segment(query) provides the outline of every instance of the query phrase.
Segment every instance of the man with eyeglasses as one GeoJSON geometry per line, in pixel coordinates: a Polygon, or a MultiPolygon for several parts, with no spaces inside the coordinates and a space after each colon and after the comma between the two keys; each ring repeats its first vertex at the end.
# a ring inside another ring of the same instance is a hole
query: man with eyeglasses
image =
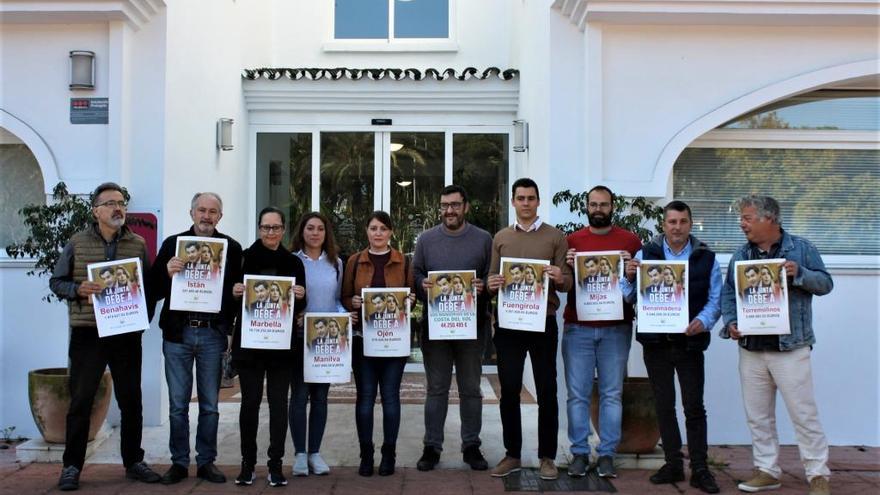
{"type": "MultiPolygon", "coordinates": [[[[114,385],[114,391],[121,415],[121,454],[127,478],[149,483],[159,482],[160,478],[143,460],[144,452],[141,447],[143,418],[142,411],[141,378],[142,351],[141,342],[142,332],[134,332],[99,338],[95,319],[92,297],[100,294],[106,286],[112,286],[112,274],[104,279],[104,283],[88,281],[87,264],[127,258],[139,258],[145,270],[150,266],[144,239],[125,226],[127,202],[124,189],[116,183],[99,184],[91,196],[93,224],[74,235],[63,249],[50,280],[50,288],[57,297],[68,301],[68,310],[71,330],[69,343],[70,401],[66,421],[65,450],[63,456],[63,467],[58,486],[63,491],[78,490],[80,474],[85,460],[92,406],[105,368],[109,366],[114,385]]],[[[152,316],[153,305],[148,303],[148,314],[152,316]]],[[[145,289],[148,295],[154,288],[148,285],[145,289]]]]}
{"type": "MultiPolygon", "coordinates": [[[[482,396],[480,391],[481,361],[488,317],[488,300],[480,296],[477,308],[478,335],[476,340],[433,340],[429,338],[427,314],[423,315],[421,327],[421,343],[427,382],[427,395],[425,403],[425,430],[423,454],[416,464],[419,471],[431,471],[439,462],[444,439],[443,431],[448,407],[448,397],[454,363],[460,399],[462,458],[473,470],[487,470],[488,465],[480,450],[480,436],[482,421],[482,396]]],[[[483,292],[484,281],[490,265],[492,239],[488,232],[467,222],[465,217],[469,210],[467,194],[463,186],[449,185],[442,190],[440,196],[440,224],[422,233],[418,238],[413,262],[414,280],[418,298],[427,306],[427,297],[433,285],[427,276],[429,271],[452,270],[476,270],[476,276],[473,282],[479,295],[483,292]]]]}
{"type": "Polygon", "coordinates": [[[177,483],[187,477],[190,460],[189,425],[188,411],[192,393],[193,365],[195,361],[199,409],[195,447],[196,451],[197,476],[210,482],[225,483],[226,477],[214,464],[217,454],[217,435],[219,419],[218,403],[223,357],[228,347],[228,338],[240,305],[233,296],[232,289],[235,281],[241,280],[242,248],[234,239],[217,231],[216,226],[222,217],[222,200],[215,192],[195,193],[191,203],[190,215],[194,224],[188,230],[165,238],[150,273],[157,299],[167,299],[161,311],[159,324],[163,332],[163,351],[169,400],[171,466],[162,477],[162,484],[177,483]],[[184,269],[186,261],[175,255],[178,236],[193,236],[210,237],[227,240],[226,267],[224,274],[221,308],[219,313],[193,312],[170,310],[168,300],[171,290],[171,280],[176,273],[184,269]]]}

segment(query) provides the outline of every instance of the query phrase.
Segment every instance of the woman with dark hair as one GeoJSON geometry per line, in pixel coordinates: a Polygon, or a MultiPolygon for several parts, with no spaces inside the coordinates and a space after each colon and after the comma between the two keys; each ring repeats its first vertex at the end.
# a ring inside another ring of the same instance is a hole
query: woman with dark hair
{"type": "MultiPolygon", "coordinates": [[[[326,217],[317,211],[304,214],[294,234],[291,249],[304,265],[309,282],[307,312],[347,312],[340,302],[340,291],[342,280],[342,261],[339,257],[331,225],[326,217]]],[[[295,358],[291,384],[292,392],[289,407],[290,427],[296,454],[292,472],[294,476],[306,476],[310,473],[324,475],[329,474],[329,467],[319,452],[327,418],[327,399],[329,383],[305,383],[303,375],[303,352],[297,352],[295,358]],[[307,416],[307,403],[311,407],[307,416]]],[[[304,336],[300,333],[297,337],[302,341],[304,336]]]]}
{"type": "MultiPolygon", "coordinates": [[[[400,388],[406,357],[364,357],[363,352],[363,335],[361,329],[356,328],[352,351],[353,368],[357,392],[356,409],[356,422],[360,447],[361,462],[358,473],[362,476],[372,476],[374,468],[373,414],[376,397],[381,386],[384,438],[381,450],[382,456],[378,472],[383,476],[394,474],[396,458],[396,445],[400,424],[400,388]]],[[[342,291],[342,303],[351,311],[358,311],[363,303],[360,290],[367,287],[375,288],[390,287],[412,287],[413,281],[408,262],[403,254],[391,248],[389,243],[393,233],[393,224],[387,212],[375,211],[369,217],[366,231],[369,243],[367,248],[351,256],[347,261],[342,291]]]]}
{"type": "MultiPolygon", "coordinates": [[[[286,485],[287,481],[283,475],[282,468],[288,421],[288,393],[291,377],[291,367],[299,348],[294,342],[295,331],[291,333],[291,344],[289,350],[273,350],[241,348],[241,315],[233,334],[232,353],[233,364],[238,369],[241,392],[241,404],[239,416],[242,460],[241,472],[234,482],[238,485],[251,485],[255,479],[254,471],[257,458],[257,436],[260,405],[262,401],[264,379],[269,407],[270,444],[268,451],[268,484],[273,487],[286,485]]],[[[243,252],[243,274],[296,277],[296,285],[293,289],[297,303],[294,308],[297,316],[305,310],[306,274],[301,260],[292,254],[281,244],[285,229],[285,218],[282,211],[273,207],[266,207],[258,215],[259,238],[243,252]]],[[[245,285],[240,282],[233,286],[233,295],[239,299],[245,292],[245,285]]]]}

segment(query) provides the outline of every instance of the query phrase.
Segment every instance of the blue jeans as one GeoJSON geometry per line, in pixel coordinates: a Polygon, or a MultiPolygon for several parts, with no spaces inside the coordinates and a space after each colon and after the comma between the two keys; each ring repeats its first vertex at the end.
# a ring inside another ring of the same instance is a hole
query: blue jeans
{"type": "Polygon", "coordinates": [[[383,443],[393,445],[397,442],[401,417],[400,388],[407,357],[363,357],[363,339],[357,336],[353,349],[354,375],[357,392],[356,407],[356,423],[359,441],[363,443],[371,443],[373,435],[373,420],[374,408],[377,395],[381,392],[381,397],[383,417],[383,443]]]}
{"type": "Polygon", "coordinates": [[[330,385],[325,383],[305,383],[303,373],[303,357],[302,352],[297,352],[294,361],[290,385],[291,389],[288,417],[295,450],[295,453],[319,453],[327,419],[328,403],[327,401],[330,385]],[[307,415],[307,403],[310,407],[307,415]]]}
{"type": "Polygon", "coordinates": [[[197,392],[199,405],[199,412],[195,447],[197,452],[196,461],[198,467],[213,462],[217,455],[217,436],[219,417],[218,404],[223,355],[227,348],[227,337],[216,329],[184,327],[182,334],[183,341],[179,343],[163,340],[163,352],[165,360],[165,373],[168,386],[169,398],[170,437],[169,444],[172,463],[187,467],[190,461],[189,432],[189,418],[188,411],[191,398],[193,377],[193,364],[195,360],[197,392]]]}
{"type": "Polygon", "coordinates": [[[591,433],[590,418],[590,404],[595,372],[598,372],[599,410],[599,444],[597,450],[599,456],[614,456],[621,437],[622,391],[628,357],[632,339],[632,327],[631,323],[602,327],[596,327],[567,323],[564,327],[562,349],[567,391],[568,434],[573,455],[589,455],[590,449],[588,440],[591,433]]]}

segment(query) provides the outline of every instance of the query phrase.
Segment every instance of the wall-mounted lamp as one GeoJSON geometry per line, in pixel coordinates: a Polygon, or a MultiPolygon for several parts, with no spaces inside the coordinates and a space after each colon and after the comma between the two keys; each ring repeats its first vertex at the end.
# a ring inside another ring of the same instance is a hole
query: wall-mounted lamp
{"type": "Polygon", "coordinates": [[[85,51],[78,50],[69,52],[70,66],[70,78],[69,89],[94,89],[95,81],[95,65],[94,61],[95,53],[91,51],[85,51]]]}
{"type": "Polygon", "coordinates": [[[524,120],[514,120],[513,123],[514,127],[513,146],[513,151],[518,152],[524,152],[528,149],[529,143],[529,139],[528,122],[524,120]]]}
{"type": "Polygon", "coordinates": [[[233,150],[232,133],[232,127],[234,120],[230,118],[220,118],[217,122],[217,148],[222,151],[226,151],[233,150]]]}

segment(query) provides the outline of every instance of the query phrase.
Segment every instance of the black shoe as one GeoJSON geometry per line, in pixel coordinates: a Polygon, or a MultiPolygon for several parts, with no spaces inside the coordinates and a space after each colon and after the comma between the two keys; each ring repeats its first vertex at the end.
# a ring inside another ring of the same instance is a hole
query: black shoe
{"type": "Polygon", "coordinates": [[[267,481],[269,487],[282,487],[287,485],[288,483],[282,472],[282,467],[279,463],[275,465],[269,465],[269,472],[267,481]]]}
{"type": "Polygon", "coordinates": [[[617,478],[617,474],[614,466],[613,457],[609,456],[599,456],[597,463],[597,472],[600,477],[605,478],[617,478]]]}
{"type": "Polygon", "coordinates": [[[367,477],[372,476],[374,471],[374,446],[372,442],[360,444],[360,458],[361,458],[358,475],[367,477]]]}
{"type": "Polygon", "coordinates": [[[396,444],[382,444],[381,451],[382,456],[378,470],[378,474],[381,476],[388,476],[393,474],[395,470],[396,456],[396,444]]]}
{"type": "Polygon", "coordinates": [[[690,485],[701,490],[706,493],[714,494],[720,492],[720,489],[714,477],[711,473],[708,468],[701,468],[692,472],[690,480],[690,485]]]}
{"type": "Polygon", "coordinates": [[[570,477],[579,478],[585,476],[589,468],[589,456],[585,454],[575,454],[572,459],[568,467],[567,472],[570,477]]]}
{"type": "Polygon", "coordinates": [[[417,462],[417,469],[420,471],[428,471],[433,470],[435,466],[439,463],[440,453],[438,450],[431,446],[424,446],[422,457],[417,462]]]}
{"type": "Polygon", "coordinates": [[[197,475],[200,478],[213,483],[224,483],[227,481],[225,476],[216,466],[212,461],[199,467],[198,466],[197,475]]]}
{"type": "Polygon", "coordinates": [[[80,470],[74,466],[65,466],[62,470],[58,483],[58,488],[62,491],[70,491],[77,490],[79,487],[80,470]]]}
{"type": "Polygon", "coordinates": [[[685,481],[685,476],[683,466],[676,466],[667,462],[667,463],[662,466],[655,474],[651,475],[649,479],[652,484],[666,484],[685,481]]]}
{"type": "Polygon", "coordinates": [[[141,461],[126,468],[126,478],[147,483],[157,483],[161,480],[161,476],[150,468],[145,462],[141,461]]]}
{"type": "Polygon", "coordinates": [[[175,484],[188,477],[188,468],[177,464],[172,464],[169,469],[165,472],[161,478],[160,482],[165,485],[175,484]]]}
{"type": "Polygon", "coordinates": [[[488,469],[488,463],[481,452],[478,446],[472,445],[464,449],[463,454],[463,461],[470,466],[472,470],[483,471],[488,469]]]}
{"type": "Polygon", "coordinates": [[[237,477],[234,482],[236,485],[240,485],[249,486],[253,484],[255,480],[255,474],[253,465],[249,463],[242,462],[241,467],[241,472],[237,477]]]}

